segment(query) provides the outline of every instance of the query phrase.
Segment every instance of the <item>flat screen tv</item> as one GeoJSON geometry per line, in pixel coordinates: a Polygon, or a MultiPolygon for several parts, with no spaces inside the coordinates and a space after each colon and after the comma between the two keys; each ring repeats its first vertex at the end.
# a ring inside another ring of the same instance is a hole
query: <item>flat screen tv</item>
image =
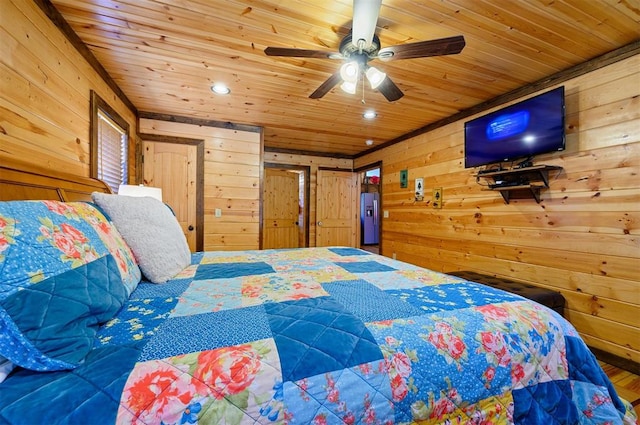
{"type": "Polygon", "coordinates": [[[564,87],[560,87],[469,121],[465,123],[465,167],[469,168],[503,162],[529,158],[543,153],[564,150],[565,146],[565,116],[564,87]]]}

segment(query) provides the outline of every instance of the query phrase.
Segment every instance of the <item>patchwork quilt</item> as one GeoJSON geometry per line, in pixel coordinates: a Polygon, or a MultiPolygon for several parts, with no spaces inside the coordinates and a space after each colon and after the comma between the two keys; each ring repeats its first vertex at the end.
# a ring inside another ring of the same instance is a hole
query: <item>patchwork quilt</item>
{"type": "Polygon", "coordinates": [[[444,424],[596,424],[635,423],[630,405],[618,398],[612,385],[573,327],[555,312],[513,294],[351,248],[333,247],[286,250],[194,253],[191,265],[166,284],[139,283],[113,318],[96,328],[92,349],[82,361],[65,370],[36,371],[18,366],[0,386],[0,423],[25,424],[73,423],[78,424],[249,424],[260,423],[305,424],[444,424]]]}

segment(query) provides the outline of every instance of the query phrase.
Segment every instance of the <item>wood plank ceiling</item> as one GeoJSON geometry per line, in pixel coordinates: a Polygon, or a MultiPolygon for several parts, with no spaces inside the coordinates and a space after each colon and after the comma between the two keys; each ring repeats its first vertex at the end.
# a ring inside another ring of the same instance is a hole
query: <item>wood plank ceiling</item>
{"type": "Polygon", "coordinates": [[[636,0],[383,0],[377,30],[382,47],[459,35],[466,38],[466,48],[458,55],[372,63],[390,76],[406,95],[392,104],[368,87],[351,96],[337,86],[321,99],[309,99],[309,95],[341,66],[340,60],[269,57],[262,52],[268,46],[304,48],[337,51],[340,41],[350,30],[352,11],[351,0],[50,0],[139,112],[263,126],[266,149],[291,150],[353,156],[536,81],[625,46],[636,51],[640,32],[640,2],[636,0]],[[231,95],[215,96],[210,89],[213,82],[224,82],[231,88],[231,95]],[[375,120],[364,120],[361,114],[371,108],[379,114],[375,120]],[[373,140],[373,147],[365,145],[367,139],[373,140]]]}

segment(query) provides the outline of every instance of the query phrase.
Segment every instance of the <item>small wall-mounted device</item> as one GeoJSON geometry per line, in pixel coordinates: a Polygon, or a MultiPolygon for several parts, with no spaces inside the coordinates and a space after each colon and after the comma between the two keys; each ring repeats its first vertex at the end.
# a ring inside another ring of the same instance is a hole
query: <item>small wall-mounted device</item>
{"type": "Polygon", "coordinates": [[[408,186],[408,170],[405,169],[400,171],[400,188],[407,188],[408,186]]]}
{"type": "Polygon", "coordinates": [[[424,183],[423,178],[416,178],[415,181],[415,201],[422,201],[424,198],[424,183]]]}
{"type": "Polygon", "coordinates": [[[435,188],[433,189],[432,198],[432,202],[433,208],[442,208],[443,198],[443,189],[441,188],[435,188]]]}

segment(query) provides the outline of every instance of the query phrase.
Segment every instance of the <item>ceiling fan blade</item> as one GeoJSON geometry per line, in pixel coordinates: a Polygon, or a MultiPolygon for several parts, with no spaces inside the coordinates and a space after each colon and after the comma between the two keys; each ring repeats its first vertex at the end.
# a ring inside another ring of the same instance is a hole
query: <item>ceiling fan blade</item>
{"type": "Polygon", "coordinates": [[[359,48],[358,41],[362,39],[365,43],[363,48],[367,48],[371,45],[375,31],[382,0],[353,0],[353,16],[352,39],[352,43],[359,48]]]}
{"type": "Polygon", "coordinates": [[[331,76],[314,91],[308,98],[317,99],[322,97],[326,94],[337,84],[342,80],[341,76],[339,71],[331,76]]]}
{"type": "Polygon", "coordinates": [[[384,95],[386,99],[390,102],[396,101],[404,96],[404,94],[391,79],[387,76],[383,81],[377,88],[378,91],[384,95]]]}
{"type": "Polygon", "coordinates": [[[341,59],[342,55],[338,52],[334,52],[315,50],[300,49],[294,48],[268,47],[263,52],[268,56],[295,57],[320,58],[341,59]]]}
{"type": "Polygon", "coordinates": [[[439,39],[405,44],[385,47],[378,52],[378,58],[384,61],[418,58],[436,56],[456,54],[461,52],[465,45],[465,41],[463,36],[456,36],[439,39]]]}

